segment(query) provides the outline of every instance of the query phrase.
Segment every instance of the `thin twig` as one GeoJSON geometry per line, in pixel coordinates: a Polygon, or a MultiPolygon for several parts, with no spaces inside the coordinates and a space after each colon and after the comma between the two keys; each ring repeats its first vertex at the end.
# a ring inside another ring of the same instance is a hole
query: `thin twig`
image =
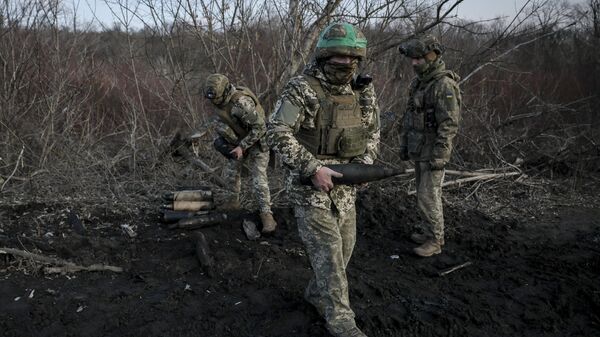
{"type": "Polygon", "coordinates": [[[21,149],[20,153],[18,157],[14,168],[11,174],[6,178],[4,182],[0,188],[0,191],[4,191],[3,190],[5,186],[12,177],[13,177],[17,170],[20,162],[21,162],[23,155],[25,146],[23,145],[21,149]]]}
{"type": "Polygon", "coordinates": [[[473,263],[469,261],[453,267],[452,267],[440,272],[438,272],[438,276],[442,277],[443,276],[447,275],[455,271],[463,268],[468,266],[472,264],[473,263]]]}
{"type": "Polygon", "coordinates": [[[536,41],[543,38],[559,33],[576,24],[576,22],[573,22],[566,26],[562,29],[538,36],[530,40],[520,43],[516,45],[512,48],[507,50],[501,54],[485,63],[480,65],[476,68],[459,82],[461,85],[469,79],[475,74],[488,65],[489,65],[506,56],[507,55],[523,46],[527,45],[536,41]]]}
{"type": "MultiPolygon", "coordinates": [[[[489,174],[476,176],[472,176],[467,178],[459,179],[446,182],[442,184],[442,187],[452,186],[455,185],[459,185],[463,183],[482,180],[494,179],[507,177],[521,174],[521,172],[506,172],[508,173],[489,174]]],[[[408,195],[412,195],[416,194],[416,190],[408,191],[408,195]]]]}

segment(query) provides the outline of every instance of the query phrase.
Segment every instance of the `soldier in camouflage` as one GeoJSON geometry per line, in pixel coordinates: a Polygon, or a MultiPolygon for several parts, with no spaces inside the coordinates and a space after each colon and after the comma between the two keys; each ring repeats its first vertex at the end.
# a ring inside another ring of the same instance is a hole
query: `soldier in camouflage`
{"type": "Polygon", "coordinates": [[[425,221],[420,233],[416,232],[411,235],[411,240],[421,245],[413,250],[418,256],[427,257],[441,253],[441,248],[444,244],[444,221],[442,203],[442,184],[444,177],[444,168],[450,159],[454,140],[457,133],[460,116],[461,95],[458,84],[459,76],[452,71],[446,69],[442,56],[444,48],[433,35],[423,35],[400,45],[400,53],[411,59],[416,76],[410,85],[408,102],[400,133],[400,155],[403,160],[414,160],[415,168],[418,207],[425,221]]]}
{"type": "Polygon", "coordinates": [[[359,85],[355,80],[360,62],[366,55],[366,37],[357,29],[348,23],[334,23],[322,31],[317,44],[313,61],[307,65],[302,75],[290,79],[277,103],[268,123],[267,142],[279,154],[287,169],[287,191],[295,212],[299,233],[305,245],[314,274],[305,291],[305,299],[314,306],[326,321],[328,330],[335,336],[354,337],[366,336],[357,327],[349,301],[346,271],[356,240],[356,213],[355,209],[356,187],[333,184],[331,178],[342,175],[323,165],[354,162],[372,164],[378,152],[379,134],[379,113],[373,86],[370,82],[359,85]],[[300,177],[311,179],[313,186],[300,185],[300,177]]]}
{"type": "Polygon", "coordinates": [[[241,187],[241,177],[242,165],[246,165],[252,177],[252,189],[258,205],[264,233],[269,233],[275,231],[277,224],[272,216],[270,194],[267,175],[267,168],[269,160],[269,153],[265,138],[266,128],[264,111],[257,98],[247,87],[236,87],[230,83],[227,77],[221,74],[211,74],[206,80],[204,87],[204,96],[212,102],[216,109],[216,131],[224,143],[231,144],[233,148],[230,153],[230,158],[223,171],[223,175],[232,190],[229,200],[223,208],[239,208],[239,195],[241,187]]]}

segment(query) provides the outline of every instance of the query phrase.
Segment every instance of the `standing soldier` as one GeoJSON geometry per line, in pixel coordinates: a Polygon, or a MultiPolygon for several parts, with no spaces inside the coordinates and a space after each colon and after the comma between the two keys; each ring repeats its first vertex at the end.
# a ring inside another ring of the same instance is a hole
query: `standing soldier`
{"type": "Polygon", "coordinates": [[[442,203],[442,182],[444,178],[444,167],[450,159],[453,146],[453,140],[457,133],[460,112],[461,94],[458,86],[459,76],[452,71],[446,70],[442,56],[444,48],[433,35],[425,35],[402,44],[399,49],[400,53],[410,58],[416,76],[410,85],[409,96],[400,134],[400,155],[403,160],[415,160],[415,169],[418,207],[426,223],[421,233],[413,233],[410,238],[421,246],[413,249],[418,256],[427,257],[441,253],[441,248],[444,244],[444,221],[442,203]]]}
{"type": "Polygon", "coordinates": [[[356,213],[355,209],[356,187],[332,184],[332,178],[342,175],[323,165],[352,162],[372,164],[378,152],[379,134],[379,114],[373,87],[369,80],[355,81],[360,62],[366,55],[367,40],[359,30],[347,23],[334,23],[322,31],[317,44],[313,61],[307,65],[302,75],[290,79],[275,107],[275,112],[269,120],[267,137],[269,144],[281,157],[288,170],[287,188],[290,201],[293,205],[299,232],[307,251],[314,274],[304,294],[306,300],[314,306],[325,319],[328,330],[335,336],[354,337],[367,337],[356,327],[354,311],[350,308],[346,271],[356,240],[356,213]],[[300,177],[311,179],[313,186],[300,185],[300,177]]]}
{"type": "Polygon", "coordinates": [[[236,87],[230,83],[227,77],[221,74],[211,74],[206,80],[204,88],[204,96],[213,103],[218,117],[216,130],[220,138],[215,141],[230,145],[233,149],[229,153],[230,158],[224,170],[224,175],[232,189],[232,194],[223,208],[239,208],[239,195],[241,187],[241,172],[243,163],[247,166],[252,178],[253,192],[258,204],[264,233],[269,233],[275,231],[277,224],[272,215],[267,173],[269,154],[265,139],[266,128],[264,111],[256,96],[247,87],[236,87]]]}

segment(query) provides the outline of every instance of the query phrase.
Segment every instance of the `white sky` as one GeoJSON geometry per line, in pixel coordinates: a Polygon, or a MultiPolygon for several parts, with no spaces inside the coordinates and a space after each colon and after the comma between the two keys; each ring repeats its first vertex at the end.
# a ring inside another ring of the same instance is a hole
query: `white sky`
{"type": "MultiPolygon", "coordinates": [[[[457,10],[457,17],[474,20],[482,20],[494,18],[500,16],[506,16],[513,17],[527,2],[527,0],[466,0],[461,4],[460,4],[457,10]]],[[[572,4],[579,4],[587,2],[587,0],[563,0],[564,2],[572,4]]],[[[543,3],[543,0],[533,0],[539,3],[543,3]]]]}
{"type": "MultiPolygon", "coordinates": [[[[509,17],[513,17],[528,0],[466,0],[456,8],[456,17],[473,20],[483,20],[495,18],[500,16],[509,17]]],[[[80,23],[85,22],[91,22],[94,18],[94,11],[97,18],[106,25],[110,27],[114,21],[113,16],[106,3],[115,3],[115,0],[71,0],[74,6],[78,6],[78,20],[80,23]]],[[[590,0],[549,0],[551,1],[563,1],[568,3],[577,4],[584,3],[590,0]]],[[[129,7],[133,7],[140,1],[132,0],[117,0],[123,3],[127,3],[129,7]]],[[[548,0],[531,0],[535,2],[543,2],[548,0]]],[[[118,6],[112,5],[113,9],[117,10],[118,6]]]]}

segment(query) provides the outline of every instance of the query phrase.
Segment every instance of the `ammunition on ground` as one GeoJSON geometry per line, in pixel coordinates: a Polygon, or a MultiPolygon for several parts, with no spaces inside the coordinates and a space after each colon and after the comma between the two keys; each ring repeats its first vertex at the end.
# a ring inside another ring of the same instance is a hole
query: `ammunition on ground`
{"type": "Polygon", "coordinates": [[[162,209],[161,211],[162,215],[162,221],[165,223],[173,223],[185,218],[192,218],[190,217],[205,215],[209,213],[209,211],[200,211],[194,212],[178,211],[166,210],[162,209]]]}
{"type": "MultiPolygon", "coordinates": [[[[373,165],[354,163],[350,163],[348,164],[333,164],[323,165],[333,170],[344,175],[340,178],[332,177],[332,182],[335,184],[340,184],[349,185],[367,183],[387,178],[398,175],[403,174],[406,170],[389,168],[379,165],[373,165]]],[[[303,185],[312,185],[311,179],[305,177],[300,180],[303,185]]]]}
{"type": "Polygon", "coordinates": [[[224,213],[213,213],[204,215],[196,216],[189,218],[185,218],[180,220],[176,223],[168,227],[172,229],[176,228],[191,229],[196,229],[218,224],[229,219],[228,215],[224,213]]]}
{"type": "Polygon", "coordinates": [[[193,212],[197,211],[213,209],[215,205],[210,201],[181,201],[177,200],[170,204],[166,204],[161,206],[163,209],[177,211],[186,211],[193,212]]]}
{"type": "Polygon", "coordinates": [[[163,194],[163,198],[167,201],[208,201],[212,200],[212,191],[208,190],[186,190],[182,191],[168,192],[163,194]]]}
{"type": "Polygon", "coordinates": [[[213,143],[214,148],[220,153],[224,156],[229,159],[235,159],[231,153],[231,152],[235,147],[222,137],[217,137],[213,143]]]}
{"type": "Polygon", "coordinates": [[[194,234],[196,241],[196,255],[201,265],[205,270],[210,277],[214,276],[212,270],[214,262],[211,256],[209,247],[208,242],[204,234],[197,230],[194,234]]]}

